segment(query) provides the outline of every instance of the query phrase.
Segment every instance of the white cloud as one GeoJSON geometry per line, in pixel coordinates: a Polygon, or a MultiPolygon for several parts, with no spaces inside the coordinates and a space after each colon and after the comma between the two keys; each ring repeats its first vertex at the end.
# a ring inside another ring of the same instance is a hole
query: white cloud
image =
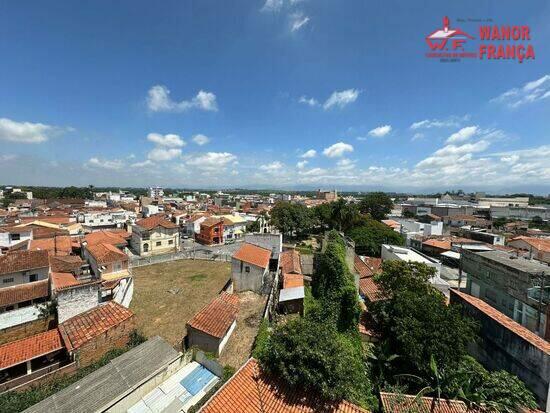
{"type": "Polygon", "coordinates": [[[282,170],[284,166],[281,162],[277,161],[275,161],[268,164],[262,165],[260,167],[261,170],[268,172],[276,172],[282,170]]]}
{"type": "Polygon", "coordinates": [[[446,127],[456,127],[461,126],[462,123],[467,121],[471,118],[468,114],[461,117],[457,116],[451,116],[445,119],[426,119],[421,121],[415,122],[410,125],[410,130],[425,129],[437,128],[446,127]]]}
{"type": "Polygon", "coordinates": [[[468,140],[474,136],[479,132],[479,130],[478,126],[469,126],[461,129],[457,132],[453,133],[446,141],[446,143],[456,143],[463,142],[468,140]]]}
{"type": "Polygon", "coordinates": [[[218,110],[216,98],[216,94],[201,90],[190,100],[184,100],[179,102],[171,100],[170,91],[166,86],[160,85],[155,85],[148,91],[147,104],[150,111],[157,112],[184,112],[193,108],[208,111],[216,111],[218,110]]]}
{"type": "Polygon", "coordinates": [[[317,100],[313,98],[309,98],[305,96],[301,96],[298,101],[300,103],[302,103],[312,107],[315,107],[320,105],[318,101],[317,100]]]}
{"type": "Polygon", "coordinates": [[[368,134],[373,137],[383,137],[390,133],[392,129],[391,125],[384,125],[375,128],[369,131],[368,134]]]}
{"type": "Polygon", "coordinates": [[[63,128],[40,123],[23,122],[19,122],[6,118],[0,118],[0,140],[19,143],[41,143],[47,141],[52,137],[67,131],[74,130],[71,128],[63,128]]]}
{"type": "Polygon", "coordinates": [[[492,99],[491,102],[503,104],[512,109],[514,109],[527,104],[543,100],[544,99],[550,98],[550,74],[546,74],[540,78],[533,81],[528,82],[521,87],[511,89],[492,99]]]}
{"type": "Polygon", "coordinates": [[[275,12],[280,11],[284,4],[284,0],[266,0],[261,10],[265,12],[275,12]]]}
{"type": "Polygon", "coordinates": [[[183,147],[186,143],[179,135],[175,134],[168,134],[164,135],[156,133],[149,133],[147,136],[147,140],[156,144],[160,146],[171,148],[183,147]]]}
{"type": "Polygon", "coordinates": [[[297,13],[293,13],[289,16],[290,28],[291,32],[294,32],[299,30],[305,26],[310,20],[309,16],[305,16],[302,12],[295,12],[297,13]]]}
{"type": "Polygon", "coordinates": [[[303,158],[314,158],[317,154],[316,150],[312,149],[310,149],[304,153],[299,157],[303,158]]]}
{"type": "Polygon", "coordinates": [[[180,156],[182,152],[181,149],[173,148],[168,149],[162,148],[155,148],[148,153],[148,159],[154,161],[167,161],[172,160],[180,156]]]}
{"type": "Polygon", "coordinates": [[[412,141],[420,140],[420,139],[424,138],[425,135],[422,133],[418,132],[414,134],[411,140],[412,141]]]}
{"type": "Polygon", "coordinates": [[[324,149],[323,152],[324,155],[330,158],[340,157],[344,155],[345,153],[349,152],[353,152],[353,146],[349,144],[342,142],[338,142],[324,149]]]}
{"type": "Polygon", "coordinates": [[[346,90],[333,92],[329,98],[325,102],[322,107],[326,110],[332,109],[333,107],[337,107],[342,108],[356,101],[359,95],[360,91],[356,89],[348,89],[346,90]]]}
{"type": "Polygon", "coordinates": [[[350,170],[355,168],[356,166],[356,161],[346,158],[342,158],[344,159],[340,159],[337,163],[337,168],[340,170],[350,170]]]}
{"type": "Polygon", "coordinates": [[[192,139],[194,143],[195,143],[200,146],[204,145],[210,142],[210,137],[209,139],[206,135],[200,134],[196,134],[198,135],[194,135],[192,139]]]}
{"type": "Polygon", "coordinates": [[[93,168],[105,169],[110,170],[118,170],[122,169],[125,165],[123,161],[116,159],[112,160],[102,159],[95,157],[91,157],[85,164],[85,166],[93,168]]]}
{"type": "Polygon", "coordinates": [[[235,162],[238,158],[236,156],[230,153],[226,152],[207,152],[207,153],[192,157],[185,162],[189,166],[193,166],[199,169],[213,171],[220,171],[231,163],[235,162]]]}
{"type": "Polygon", "coordinates": [[[303,169],[307,166],[308,162],[307,160],[304,160],[297,162],[296,167],[299,169],[303,169]]]}
{"type": "Polygon", "coordinates": [[[154,165],[154,163],[149,159],[146,160],[141,162],[136,162],[131,164],[130,166],[134,168],[139,168],[146,167],[154,165]]]}

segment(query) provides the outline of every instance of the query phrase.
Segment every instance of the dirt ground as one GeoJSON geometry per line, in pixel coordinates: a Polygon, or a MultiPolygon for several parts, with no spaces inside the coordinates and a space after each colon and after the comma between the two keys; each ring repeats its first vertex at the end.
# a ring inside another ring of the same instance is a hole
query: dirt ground
{"type": "Polygon", "coordinates": [[[222,365],[229,365],[237,369],[243,365],[250,356],[253,344],[258,331],[265,306],[268,297],[259,295],[252,292],[243,292],[238,294],[240,299],[239,306],[239,312],[237,318],[237,325],[227,344],[223,350],[219,360],[222,365]]]}
{"type": "Polygon", "coordinates": [[[231,276],[230,263],[199,260],[178,260],[173,262],[151,265],[133,269],[134,281],[134,295],[129,309],[136,313],[138,329],[148,337],[159,335],[164,338],[178,349],[181,349],[181,342],[184,335],[186,322],[193,317],[195,313],[210,302],[219,293],[231,276]]]}

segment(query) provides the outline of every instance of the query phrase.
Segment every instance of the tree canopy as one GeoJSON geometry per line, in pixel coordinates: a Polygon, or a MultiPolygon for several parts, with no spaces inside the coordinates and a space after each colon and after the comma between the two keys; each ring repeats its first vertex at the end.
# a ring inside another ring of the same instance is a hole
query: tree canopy
{"type": "Polygon", "coordinates": [[[404,245],[404,240],[402,236],[391,228],[384,224],[369,218],[363,218],[358,226],[355,227],[346,233],[355,243],[356,251],[358,254],[376,257],[379,257],[381,253],[381,244],[404,245]]]}
{"type": "Polygon", "coordinates": [[[391,199],[388,195],[383,192],[373,192],[366,195],[362,200],[359,207],[360,211],[365,214],[369,214],[372,218],[379,221],[386,218],[386,217],[391,211],[393,207],[393,203],[391,199]]]}

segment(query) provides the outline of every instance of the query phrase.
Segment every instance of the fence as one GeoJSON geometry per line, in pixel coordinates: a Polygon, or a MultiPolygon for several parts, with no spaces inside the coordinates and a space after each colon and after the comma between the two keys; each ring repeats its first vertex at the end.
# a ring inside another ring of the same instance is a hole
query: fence
{"type": "Polygon", "coordinates": [[[205,260],[212,261],[231,262],[231,254],[221,254],[215,253],[205,250],[196,250],[195,252],[191,251],[185,251],[173,253],[131,259],[128,266],[131,268],[144,266],[173,261],[180,260],[205,260]]]}

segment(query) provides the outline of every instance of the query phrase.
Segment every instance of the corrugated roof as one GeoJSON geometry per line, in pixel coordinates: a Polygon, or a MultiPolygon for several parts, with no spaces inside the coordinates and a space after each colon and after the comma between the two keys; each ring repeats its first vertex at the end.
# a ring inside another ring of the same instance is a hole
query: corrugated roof
{"type": "Polygon", "coordinates": [[[29,413],[58,412],[86,413],[106,410],[136,386],[151,377],[170,362],[178,357],[178,353],[169,343],[157,336],[132,349],[80,380],[29,408],[25,412],[29,413]]]}
{"type": "Polygon", "coordinates": [[[352,413],[365,413],[369,411],[347,401],[328,401],[322,398],[318,392],[309,391],[300,386],[293,388],[274,376],[262,371],[257,361],[251,357],[237,372],[201,409],[201,413],[311,413],[319,412],[352,413]]]}
{"type": "Polygon", "coordinates": [[[271,251],[261,247],[249,243],[245,243],[234,253],[233,258],[241,261],[255,265],[264,269],[268,267],[271,255],[271,251]]]}

